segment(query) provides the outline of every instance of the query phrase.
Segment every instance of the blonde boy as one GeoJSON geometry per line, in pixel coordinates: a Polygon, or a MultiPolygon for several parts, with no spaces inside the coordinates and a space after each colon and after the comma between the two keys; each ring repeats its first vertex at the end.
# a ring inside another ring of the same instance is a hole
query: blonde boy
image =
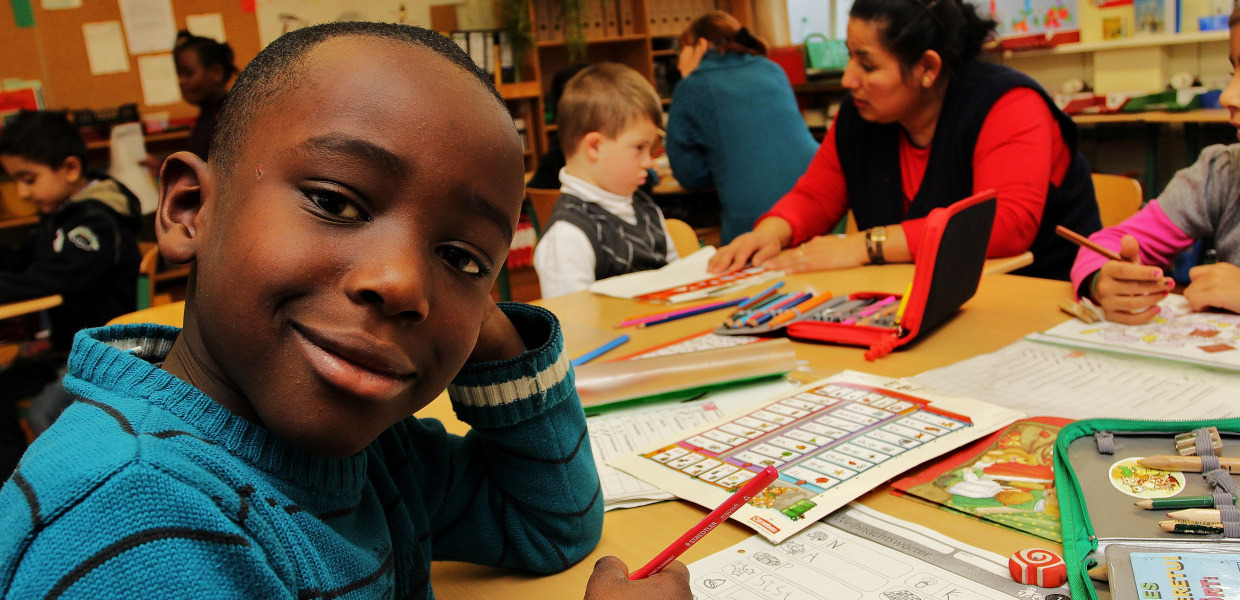
{"type": "Polygon", "coordinates": [[[534,261],[543,297],[552,297],[586,289],[596,280],[632,272],[658,268],[678,258],[659,208],[650,197],[639,191],[652,164],[651,151],[661,134],[662,110],[656,91],[639,73],[623,65],[604,63],[587,67],[569,81],[559,102],[557,120],[561,144],[566,154],[566,166],[560,171],[561,194],[535,250],[534,261]]]}

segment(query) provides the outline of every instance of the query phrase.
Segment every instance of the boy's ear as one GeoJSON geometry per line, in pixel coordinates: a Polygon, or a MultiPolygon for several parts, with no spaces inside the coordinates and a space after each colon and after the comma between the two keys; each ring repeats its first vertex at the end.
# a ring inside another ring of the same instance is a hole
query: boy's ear
{"type": "Polygon", "coordinates": [[[79,181],[83,175],[84,166],[80,158],[76,156],[68,156],[56,170],[66,181],[73,182],[79,181]]]}
{"type": "Polygon", "coordinates": [[[156,227],[161,256],[172,263],[185,264],[195,259],[199,230],[204,213],[204,207],[210,203],[215,189],[214,173],[201,158],[190,152],[181,151],[169,156],[164,162],[159,175],[160,195],[156,216],[156,227]]]}
{"type": "Polygon", "coordinates": [[[581,150],[591,162],[599,161],[601,144],[605,138],[602,133],[597,131],[588,133],[583,137],[580,144],[581,150]]]}

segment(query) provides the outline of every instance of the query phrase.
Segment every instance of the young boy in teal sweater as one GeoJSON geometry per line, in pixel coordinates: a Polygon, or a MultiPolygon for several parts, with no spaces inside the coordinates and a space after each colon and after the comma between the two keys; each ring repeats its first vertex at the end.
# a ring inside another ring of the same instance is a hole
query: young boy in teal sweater
{"type": "MultiPolygon", "coordinates": [[[[523,188],[521,148],[512,120],[488,79],[446,38],[409,26],[352,22],[309,27],[283,36],[262,51],[242,73],[221,115],[208,164],[183,151],[164,162],[157,222],[161,253],[171,261],[192,264],[183,330],[145,324],[89,330],[77,336],[66,386],[80,399],[29,449],[0,498],[0,598],[40,598],[431,598],[430,560],[460,560],[545,573],[562,570],[585,557],[600,539],[602,502],[582,414],[556,319],[541,308],[495,304],[488,296],[515,229],[523,188]],[[448,435],[437,421],[409,417],[447,388],[457,415],[474,429],[464,437],[448,435]]],[[[628,582],[624,564],[612,557],[597,562],[587,598],[690,597],[684,565],[640,581],[628,582]]]]}

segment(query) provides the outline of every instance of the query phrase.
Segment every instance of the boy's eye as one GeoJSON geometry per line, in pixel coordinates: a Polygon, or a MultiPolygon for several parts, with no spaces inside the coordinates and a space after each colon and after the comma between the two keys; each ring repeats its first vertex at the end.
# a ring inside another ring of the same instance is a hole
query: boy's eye
{"type": "Polygon", "coordinates": [[[341,194],[322,190],[313,190],[305,193],[308,199],[319,209],[331,217],[344,220],[353,220],[360,221],[369,220],[369,216],[356,204],[341,194]]]}
{"type": "Polygon", "coordinates": [[[462,249],[452,246],[443,246],[438,249],[439,255],[452,267],[466,274],[477,276],[484,276],[490,272],[479,259],[468,252],[462,249]]]}

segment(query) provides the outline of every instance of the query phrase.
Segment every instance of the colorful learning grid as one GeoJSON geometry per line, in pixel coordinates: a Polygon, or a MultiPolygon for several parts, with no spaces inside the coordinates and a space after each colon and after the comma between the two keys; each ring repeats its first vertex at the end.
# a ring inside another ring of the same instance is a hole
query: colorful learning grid
{"type": "Polygon", "coordinates": [[[943,395],[897,380],[854,372],[845,372],[763,402],[711,424],[681,434],[644,451],[615,458],[609,464],[676,495],[704,506],[713,506],[767,465],[778,467],[782,477],[733,516],[777,544],[818,519],[909,468],[990,433],[1022,417],[1022,413],[973,400],[943,395]]]}

